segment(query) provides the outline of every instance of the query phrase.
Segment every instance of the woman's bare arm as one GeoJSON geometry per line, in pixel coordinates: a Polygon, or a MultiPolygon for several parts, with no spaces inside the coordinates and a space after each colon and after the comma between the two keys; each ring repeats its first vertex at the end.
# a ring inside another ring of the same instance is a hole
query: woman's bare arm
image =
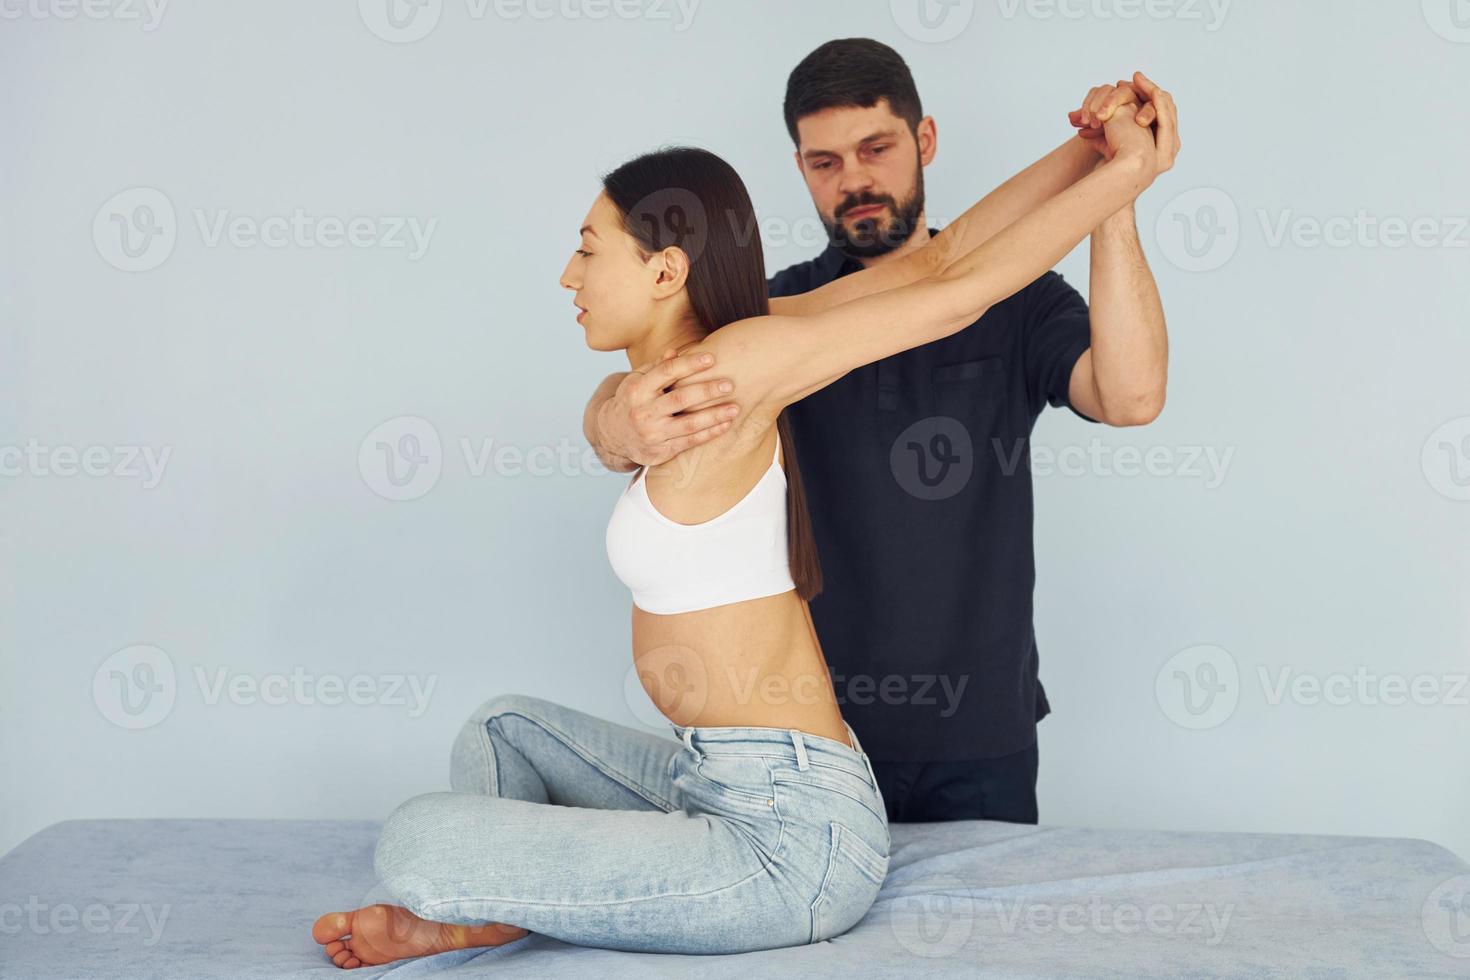
{"type": "Polygon", "coordinates": [[[1153,179],[1153,139],[1149,130],[1134,125],[1131,105],[1116,113],[1104,126],[1119,148],[1111,160],[973,249],[941,271],[904,286],[861,297],[807,316],[774,315],[741,321],[713,332],[697,349],[713,351],[723,375],[734,379],[736,395],[745,418],[766,417],[823,387],[857,367],[956,333],[994,304],[1016,292],[1051,268],[1106,218],[1131,202],[1153,179]]]}
{"type": "Polygon", "coordinates": [[[806,316],[856,299],[911,283],[927,276],[940,274],[951,264],[1036,207],[1077,182],[1101,161],[1096,150],[1075,136],[998,186],[938,233],[925,246],[894,259],[842,277],[806,293],[770,299],[771,314],[806,316]]]}

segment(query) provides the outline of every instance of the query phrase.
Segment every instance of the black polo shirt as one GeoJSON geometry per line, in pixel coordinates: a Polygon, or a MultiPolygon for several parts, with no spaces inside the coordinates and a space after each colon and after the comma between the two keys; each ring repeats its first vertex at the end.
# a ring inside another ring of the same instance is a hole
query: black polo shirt
{"type": "MultiPolygon", "coordinates": [[[[1035,724],[1051,710],[1038,676],[1038,652],[1033,625],[1034,558],[1029,435],[1044,405],[1066,406],[1072,366],[1090,345],[1088,308],[1076,289],[1050,271],[950,337],[860,367],[787,409],[825,582],[810,608],[844,716],[874,760],[915,762],[991,758],[1029,749],[1036,737],[1035,724]]],[[[772,297],[802,293],[862,268],[831,247],[816,259],[786,268],[769,282],[772,297]]]]}

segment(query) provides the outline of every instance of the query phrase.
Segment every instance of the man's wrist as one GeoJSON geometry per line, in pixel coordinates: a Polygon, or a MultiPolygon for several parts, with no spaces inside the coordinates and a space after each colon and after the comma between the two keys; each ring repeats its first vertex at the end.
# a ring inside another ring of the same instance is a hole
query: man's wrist
{"type": "Polygon", "coordinates": [[[594,448],[599,456],[610,469],[622,470],[631,469],[637,465],[633,460],[619,451],[619,447],[614,447],[606,435],[606,430],[604,425],[605,413],[614,400],[610,395],[598,405],[593,418],[593,423],[595,439],[594,448]]]}

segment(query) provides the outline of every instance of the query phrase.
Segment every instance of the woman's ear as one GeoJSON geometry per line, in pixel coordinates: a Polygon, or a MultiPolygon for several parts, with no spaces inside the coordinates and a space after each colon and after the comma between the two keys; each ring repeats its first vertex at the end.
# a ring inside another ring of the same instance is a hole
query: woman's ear
{"type": "Polygon", "coordinates": [[[684,251],[676,246],[671,246],[651,255],[648,263],[655,274],[654,291],[655,298],[662,298],[676,294],[686,286],[689,270],[689,259],[684,251]]]}

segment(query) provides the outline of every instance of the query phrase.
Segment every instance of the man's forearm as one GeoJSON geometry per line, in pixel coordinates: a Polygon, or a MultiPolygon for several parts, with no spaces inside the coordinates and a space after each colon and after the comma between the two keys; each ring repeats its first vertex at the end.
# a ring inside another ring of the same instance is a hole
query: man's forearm
{"type": "Polygon", "coordinates": [[[966,211],[938,234],[928,247],[937,249],[942,257],[940,272],[1000,231],[1088,175],[1102,160],[1084,140],[1073,137],[1007,180],[966,211]]]}
{"type": "Polygon", "coordinates": [[[584,435],[603,465],[616,472],[626,472],[636,469],[638,464],[601,444],[597,422],[599,409],[612,397],[622,380],[629,372],[617,372],[609,376],[597,387],[584,411],[584,435]]]}
{"type": "Polygon", "coordinates": [[[1131,205],[1105,220],[1094,232],[1091,239],[1089,300],[1091,329],[1091,367],[1098,401],[1108,422],[1127,425],[1147,424],[1162,411],[1166,389],[1168,345],[1164,314],[1157,287],[1146,260],[1137,233],[1134,210],[1131,205]]]}

